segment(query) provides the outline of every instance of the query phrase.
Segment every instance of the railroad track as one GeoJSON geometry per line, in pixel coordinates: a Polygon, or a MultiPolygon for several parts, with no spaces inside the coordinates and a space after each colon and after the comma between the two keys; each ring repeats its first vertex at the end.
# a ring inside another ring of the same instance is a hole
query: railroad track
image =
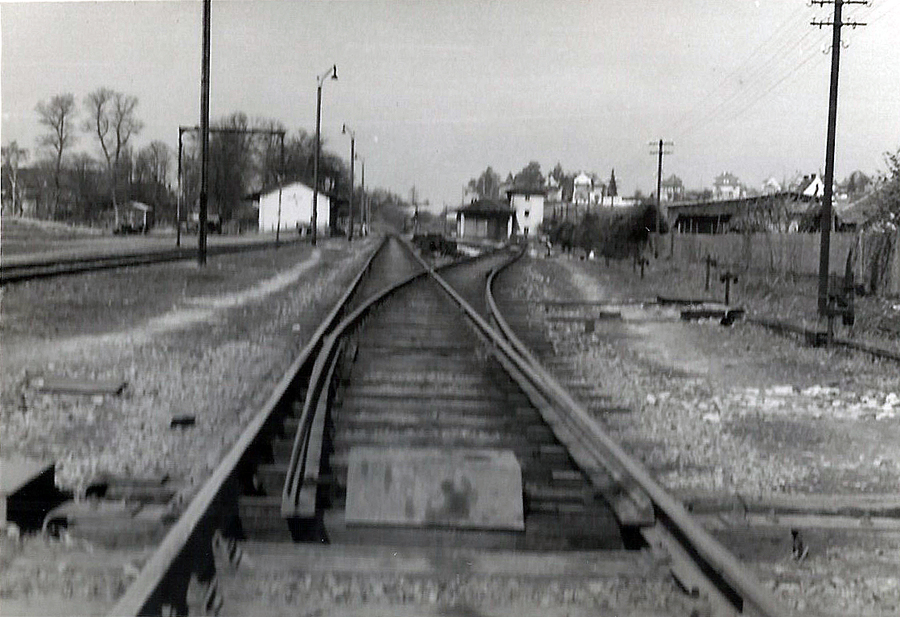
{"type": "Polygon", "coordinates": [[[900,362],[900,353],[885,349],[862,342],[834,336],[829,343],[826,334],[822,331],[810,329],[783,321],[754,317],[746,318],[749,323],[763,327],[779,334],[790,336],[798,336],[810,345],[819,346],[827,344],[864,353],[879,359],[900,362]]]}
{"type": "Polygon", "coordinates": [[[533,359],[508,329],[485,282],[513,256],[505,251],[433,271],[397,239],[386,239],[309,343],[271,397],[114,608],[111,614],[297,614],[396,615],[473,614],[483,609],[501,614],[593,614],[598,607],[620,614],[779,614],[777,606],[745,570],[588,419],[586,411],[533,359]],[[503,336],[487,320],[508,331],[503,336]],[[674,584],[669,570],[689,594],[674,584]]]}
{"type": "MultiPolygon", "coordinates": [[[[177,248],[115,254],[58,258],[0,265],[0,286],[6,284],[93,271],[192,259],[196,258],[197,252],[196,248],[177,248]]],[[[248,243],[235,245],[207,246],[207,255],[214,256],[274,248],[285,243],[285,240],[248,243]]]]}

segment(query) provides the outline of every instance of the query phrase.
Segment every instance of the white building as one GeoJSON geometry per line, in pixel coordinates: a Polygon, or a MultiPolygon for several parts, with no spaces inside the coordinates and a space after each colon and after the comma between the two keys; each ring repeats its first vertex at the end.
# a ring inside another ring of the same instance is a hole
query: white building
{"type": "Polygon", "coordinates": [[[507,191],[511,209],[515,211],[515,219],[517,223],[519,233],[525,237],[537,237],[544,218],[544,205],[546,194],[544,190],[519,189],[512,189],[507,191]]]}
{"type": "Polygon", "coordinates": [[[782,190],[781,184],[772,176],[765,180],[762,185],[761,190],[762,193],[767,195],[781,192],[782,190]]]}
{"type": "MultiPolygon", "coordinates": [[[[282,230],[306,228],[311,228],[313,189],[301,182],[294,182],[281,187],[280,227],[282,230]]],[[[260,195],[259,204],[259,231],[264,232],[275,231],[279,218],[279,189],[276,188],[260,195]]],[[[316,224],[319,234],[327,233],[330,223],[330,198],[319,191],[317,199],[318,203],[316,224]]]]}
{"type": "Polygon", "coordinates": [[[796,191],[807,197],[820,198],[824,197],[824,191],[825,185],[823,180],[818,173],[815,173],[810,175],[806,175],[793,187],[796,191]]]}
{"type": "Polygon", "coordinates": [[[727,200],[738,199],[745,196],[745,190],[737,177],[733,174],[729,172],[723,172],[716,177],[713,183],[713,190],[714,198],[718,200],[727,200]]]}
{"type": "Polygon", "coordinates": [[[593,187],[593,183],[591,177],[582,172],[575,177],[573,183],[573,190],[572,203],[579,205],[589,205],[591,200],[591,192],[593,187]]]}

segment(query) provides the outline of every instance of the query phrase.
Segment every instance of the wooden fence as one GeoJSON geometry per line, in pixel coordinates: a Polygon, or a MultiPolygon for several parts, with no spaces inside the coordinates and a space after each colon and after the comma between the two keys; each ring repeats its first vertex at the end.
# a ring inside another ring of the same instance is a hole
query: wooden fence
{"type": "MultiPolygon", "coordinates": [[[[820,234],[789,233],[721,234],[717,235],[673,233],[662,238],[662,254],[669,254],[674,260],[684,263],[703,261],[709,254],[721,265],[741,271],[771,272],[782,274],[817,275],[819,270],[820,234]]],[[[832,233],[830,241],[830,271],[840,276],[844,274],[848,252],[853,251],[854,278],[870,292],[885,296],[900,296],[900,231],[875,233],[832,233]]]]}

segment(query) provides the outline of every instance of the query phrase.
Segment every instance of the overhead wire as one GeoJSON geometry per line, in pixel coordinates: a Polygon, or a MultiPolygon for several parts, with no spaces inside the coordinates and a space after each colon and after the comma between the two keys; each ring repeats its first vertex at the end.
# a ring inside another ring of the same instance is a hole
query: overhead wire
{"type": "Polygon", "coordinates": [[[754,103],[769,93],[813,59],[821,55],[819,48],[828,35],[820,32],[813,43],[805,49],[813,50],[804,53],[804,42],[810,37],[815,35],[816,31],[809,27],[799,40],[780,48],[772,57],[777,59],[761,67],[749,76],[743,87],[738,89],[709,112],[678,133],[681,138],[705,125],[709,125],[726,117],[732,119],[739,115],[734,113],[736,109],[746,110],[750,107],[743,102],[749,98],[754,103]],[[790,65],[782,65],[782,59],[793,56],[796,51],[802,55],[800,60],[790,65]]]}
{"type": "Polygon", "coordinates": [[[692,114],[700,110],[706,102],[716,97],[722,90],[726,90],[732,85],[731,81],[746,68],[758,56],[760,51],[770,45],[782,46],[783,41],[776,42],[776,40],[786,33],[790,34],[787,30],[806,7],[800,6],[795,9],[778,27],[773,30],[769,36],[761,42],[736,66],[715,85],[705,96],[702,103],[696,107],[685,112],[673,125],[674,131],[692,114]]]}
{"type": "MultiPolygon", "coordinates": [[[[785,81],[794,75],[811,61],[817,58],[822,61],[827,57],[824,52],[822,55],[814,53],[803,60],[764,91],[725,120],[728,121],[733,120],[740,116],[775,89],[785,81]]],[[[849,22],[865,19],[872,11],[871,2],[867,5],[861,5],[859,4],[851,5],[851,9],[842,21],[849,22]]],[[[875,19],[879,19],[896,7],[895,4],[875,19]]],[[[819,39],[826,39],[829,34],[826,29],[819,39]]],[[[875,20],[871,20],[867,23],[870,23],[875,20]]]]}

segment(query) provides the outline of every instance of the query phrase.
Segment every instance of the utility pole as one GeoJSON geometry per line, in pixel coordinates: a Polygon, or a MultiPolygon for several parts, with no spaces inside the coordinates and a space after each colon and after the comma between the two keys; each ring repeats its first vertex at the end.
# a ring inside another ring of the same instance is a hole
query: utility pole
{"type": "Polygon", "coordinates": [[[176,205],[176,247],[181,247],[181,220],[183,208],[183,196],[184,192],[183,181],[182,155],[183,151],[183,137],[184,131],[183,127],[179,127],[178,134],[178,166],[177,170],[178,178],[178,195],[176,205]]]}
{"type": "MultiPolygon", "coordinates": [[[[674,142],[661,139],[658,142],[658,148],[657,152],[652,154],[658,154],[658,167],[657,180],[656,203],[656,231],[658,238],[661,236],[661,183],[663,156],[665,154],[671,154],[671,150],[665,150],[665,146],[673,146],[674,142]]],[[[654,245],[654,257],[658,259],[658,240],[654,245]]],[[[652,141],[649,145],[655,145],[652,141]]]]}
{"type": "Polygon", "coordinates": [[[211,0],[204,0],[203,7],[202,65],[201,78],[200,132],[201,142],[201,182],[199,200],[198,260],[199,266],[205,266],[207,261],[207,228],[208,184],[209,150],[209,119],[210,69],[210,24],[211,0]]]}
{"type": "Polygon", "coordinates": [[[830,246],[830,234],[833,223],[832,207],[834,174],[834,160],[839,68],[842,26],[859,27],[867,24],[859,22],[842,22],[842,5],[863,4],[868,4],[868,0],[812,0],[811,4],[821,6],[834,3],[834,14],[832,22],[820,21],[812,21],[811,24],[820,28],[828,25],[832,26],[832,48],[826,152],[825,184],[820,221],[821,238],[818,295],[818,312],[821,318],[827,315],[828,304],[828,289],[830,246]]]}

